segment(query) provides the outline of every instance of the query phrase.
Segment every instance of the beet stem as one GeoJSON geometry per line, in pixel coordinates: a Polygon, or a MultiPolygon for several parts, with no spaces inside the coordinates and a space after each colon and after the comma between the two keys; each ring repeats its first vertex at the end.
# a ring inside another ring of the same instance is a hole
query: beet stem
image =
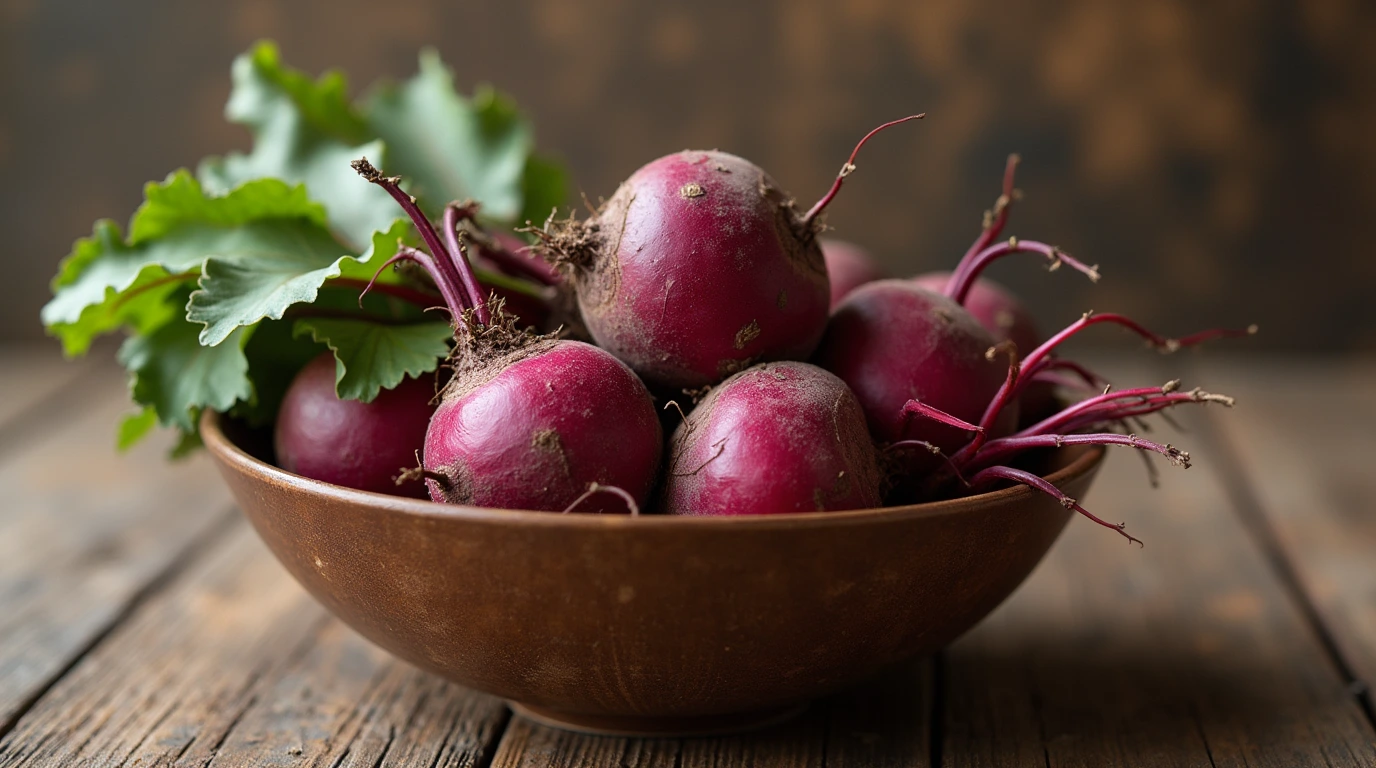
{"type": "Polygon", "coordinates": [[[992,466],[979,471],[970,481],[974,487],[990,484],[1000,478],[1017,482],[1056,498],[1063,507],[1074,510],[1097,524],[1116,531],[1131,543],[1135,542],[1142,546],[1143,542],[1125,532],[1126,523],[1112,524],[1097,517],[1046,480],[1032,473],[1006,466],[992,466]]]}
{"type": "Polygon", "coordinates": [[[802,220],[805,225],[809,225],[831,202],[839,191],[845,178],[856,169],[854,162],[860,150],[871,137],[890,127],[903,123],[924,118],[926,113],[920,113],[885,123],[875,128],[865,135],[857,144],[846,162],[841,168],[828,192],[804,215],[802,220]]]}
{"type": "Polygon", "coordinates": [[[377,268],[373,276],[361,291],[358,300],[361,308],[363,298],[373,289],[374,285],[384,270],[402,261],[410,261],[419,265],[431,275],[456,324],[459,319],[463,306],[455,292],[456,287],[446,279],[434,260],[428,254],[413,248],[399,244],[397,253],[377,268]]]}
{"type": "Polygon", "coordinates": [[[980,252],[989,246],[1001,233],[1006,225],[1013,202],[1022,198],[1015,186],[1015,174],[1021,158],[1015,153],[1009,155],[1006,163],[1001,193],[992,210],[985,211],[982,231],[980,235],[963,256],[960,263],[963,264],[971,260],[980,252]]]}
{"type": "Polygon", "coordinates": [[[1037,241],[1023,241],[1016,238],[1010,238],[1005,242],[990,246],[978,252],[971,259],[962,259],[946,286],[945,293],[956,302],[963,305],[973,285],[985,268],[994,261],[1011,254],[1029,252],[1041,254],[1047,258],[1050,270],[1055,270],[1063,263],[1083,273],[1094,283],[1101,279],[1096,265],[1087,265],[1073,258],[1057,247],[1037,241]]]}
{"type": "MultiPolygon", "coordinates": [[[[466,296],[465,283],[453,263],[453,259],[441,241],[432,224],[419,209],[414,198],[399,188],[400,177],[386,177],[364,157],[351,162],[351,167],[366,180],[383,188],[400,206],[411,220],[434,257],[432,275],[436,280],[437,285],[441,282],[437,275],[442,275],[456,290],[452,291],[455,295],[466,296]]],[[[472,304],[462,303],[450,309],[456,320],[461,317],[463,310],[472,308],[472,304]]]]}
{"type": "Polygon", "coordinates": [[[925,418],[970,432],[982,433],[984,429],[980,426],[972,424],[950,414],[914,399],[910,399],[902,408],[901,415],[905,422],[915,416],[925,418]]]}
{"type": "Polygon", "coordinates": [[[584,492],[565,508],[562,513],[570,513],[582,503],[597,493],[610,493],[618,496],[626,503],[632,516],[638,516],[640,512],[639,506],[634,498],[630,493],[619,487],[610,485],[606,485],[590,481],[588,489],[584,492]]]}
{"type": "Polygon", "coordinates": [[[1189,469],[1191,465],[1190,454],[1169,444],[1162,444],[1139,437],[1133,433],[1123,434],[1104,432],[1081,434],[1041,434],[1000,438],[988,442],[967,468],[996,464],[1017,453],[1036,448],[1057,448],[1069,445],[1107,445],[1124,446],[1161,454],[1174,465],[1189,469]]]}
{"type": "Polygon", "coordinates": [[[1109,403],[1103,406],[1081,411],[1071,416],[1062,418],[1060,413],[1031,427],[1018,434],[1054,431],[1067,432],[1109,422],[1123,422],[1160,412],[1173,407],[1190,403],[1218,403],[1230,408],[1235,400],[1224,395],[1218,395],[1198,390],[1190,392],[1156,396],[1129,403],[1109,403]]]}
{"type": "MultiPolygon", "coordinates": [[[[472,216],[477,205],[471,203],[463,204],[450,202],[445,208],[443,222],[444,233],[450,254],[455,261],[462,259],[467,267],[466,248],[462,242],[457,229],[461,217],[468,218],[472,216]]],[[[471,300],[475,320],[485,327],[491,323],[491,317],[482,290],[471,267],[466,269],[454,264],[455,270],[458,274],[461,284],[471,300]]]]}

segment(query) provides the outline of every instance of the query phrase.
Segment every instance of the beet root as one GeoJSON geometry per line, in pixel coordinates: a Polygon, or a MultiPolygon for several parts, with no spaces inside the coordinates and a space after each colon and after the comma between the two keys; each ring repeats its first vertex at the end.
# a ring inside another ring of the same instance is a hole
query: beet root
{"type": "Polygon", "coordinates": [[[557,223],[545,239],[548,254],[567,268],[585,325],[598,344],[616,355],[650,383],[670,389],[696,388],[714,383],[758,360],[806,358],[817,344],[827,317],[829,290],[822,256],[811,227],[804,223],[773,180],[753,163],[727,153],[690,151],[659,158],[635,172],[589,221],[557,223]]]}
{"type": "Polygon", "coordinates": [[[891,126],[923,117],[915,115],[880,125],[860,140],[826,194],[802,216],[769,175],[748,160],[718,151],[687,151],[660,158],[638,169],[588,221],[550,221],[544,230],[531,230],[541,238],[546,257],[567,270],[584,322],[595,341],[624,361],[651,385],[670,390],[693,389],[712,384],[759,361],[806,359],[815,348],[825,326],[830,305],[828,277],[816,235],[822,228],[820,217],[854,169],[855,156],[871,137],[891,126]]]}
{"type": "Polygon", "coordinates": [[[280,407],[274,430],[274,445],[278,464],[287,471],[317,480],[366,491],[425,498],[426,488],[413,479],[398,486],[392,479],[414,464],[416,452],[421,449],[433,410],[434,384],[430,378],[406,379],[393,389],[381,391],[371,403],[340,399],[335,392],[335,363],[333,353],[325,352],[306,365],[293,380],[280,407]]]}
{"type": "Polygon", "coordinates": [[[683,515],[746,515],[871,508],[880,505],[880,477],[876,455],[859,402],[839,378],[813,365],[795,362],[761,364],[734,375],[713,389],[675,431],[659,506],[668,513],[683,515]]]}
{"type": "MultiPolygon", "coordinates": [[[[465,371],[447,390],[425,440],[424,466],[431,495],[436,501],[487,507],[556,511],[565,509],[594,483],[620,487],[643,505],[649,499],[662,449],[662,434],[654,407],[644,387],[629,368],[604,351],[576,341],[544,341],[522,350],[523,356],[511,363],[500,359],[483,370],[465,371]]],[[[619,498],[602,495],[579,505],[580,512],[624,510],[619,498]]]]}
{"type": "MultiPolygon", "coordinates": [[[[976,423],[1004,381],[1007,367],[1003,359],[986,355],[996,341],[967,311],[946,296],[925,289],[908,280],[889,279],[861,286],[836,308],[814,361],[841,378],[851,388],[864,410],[873,438],[884,443],[905,440],[925,441],[949,453],[970,441],[967,431],[928,419],[915,418],[904,408],[911,399],[940,410],[963,421],[976,423]]],[[[999,434],[1009,432],[1016,421],[1015,405],[1004,410],[993,431],[999,434]]]]}
{"type": "MultiPolygon", "coordinates": [[[[408,474],[424,478],[434,501],[495,508],[546,511],[566,511],[592,489],[611,485],[622,490],[638,505],[646,503],[657,476],[662,450],[662,432],[650,393],[630,369],[602,348],[518,329],[512,316],[504,314],[501,301],[484,302],[467,254],[465,219],[476,214],[476,204],[450,204],[445,211],[443,237],[392,177],[386,177],[364,159],[353,164],[362,177],[384,188],[409,215],[432,254],[403,246],[388,264],[404,260],[418,264],[431,275],[449,307],[455,330],[455,347],[449,363],[453,373],[425,435],[422,466],[408,474]]],[[[587,511],[612,511],[622,503],[616,494],[604,494],[578,508],[587,511]]]]}

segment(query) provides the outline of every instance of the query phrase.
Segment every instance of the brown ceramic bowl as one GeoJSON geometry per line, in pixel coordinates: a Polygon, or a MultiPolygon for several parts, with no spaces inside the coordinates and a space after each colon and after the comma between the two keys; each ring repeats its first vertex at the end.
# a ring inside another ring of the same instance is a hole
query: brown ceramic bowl
{"type": "MultiPolygon", "coordinates": [[[[328,609],[369,639],[403,659],[467,686],[502,697],[535,718],[580,730],[625,734],[684,733],[741,729],[779,719],[812,699],[866,677],[886,665],[942,648],[983,618],[1023,581],[1063,529],[1071,513],[1050,498],[1021,486],[956,500],[896,508],[752,517],[606,516],[466,508],[352,490],[288,474],[242,450],[243,436],[211,414],[201,423],[205,441],[244,512],[286,569],[328,609]]],[[[1048,478],[1074,498],[1083,495],[1101,462],[1104,450],[1064,448],[1052,455],[1048,478]]]]}

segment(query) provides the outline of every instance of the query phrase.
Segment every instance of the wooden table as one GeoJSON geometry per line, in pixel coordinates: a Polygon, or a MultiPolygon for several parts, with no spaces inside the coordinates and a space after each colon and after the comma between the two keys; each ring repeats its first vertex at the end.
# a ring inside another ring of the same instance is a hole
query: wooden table
{"type": "MultiPolygon", "coordinates": [[[[374,648],[325,612],[292,581],[255,537],[204,457],[172,466],[160,458],[164,443],[115,456],[111,426],[127,405],[117,371],[99,364],[63,364],[44,349],[0,350],[0,766],[255,766],[780,765],[839,766],[1376,765],[1371,682],[1376,674],[1376,365],[1310,361],[1222,362],[1213,357],[1183,356],[1169,361],[1192,382],[1239,396],[1239,408],[1190,413],[1190,434],[1170,438],[1194,450],[1194,470],[1163,469],[1162,488],[1152,492],[1136,455],[1114,453],[1087,503],[1147,541],[1143,550],[1076,519],[1029,581],[985,622],[944,652],[814,706],[804,716],[767,732],[730,738],[649,741],[575,736],[515,718],[501,702],[424,674],[374,648]]],[[[1165,377],[1150,363],[1121,383],[1155,383],[1165,377]]]]}

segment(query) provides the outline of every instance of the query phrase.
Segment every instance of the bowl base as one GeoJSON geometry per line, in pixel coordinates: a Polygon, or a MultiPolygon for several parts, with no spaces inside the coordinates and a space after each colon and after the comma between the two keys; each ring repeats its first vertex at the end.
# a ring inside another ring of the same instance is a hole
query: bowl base
{"type": "Polygon", "coordinates": [[[566,712],[508,701],[509,705],[515,713],[540,724],[571,731],[603,736],[650,737],[664,738],[710,736],[737,733],[763,728],[784,722],[803,712],[807,707],[807,703],[766,710],[718,715],[671,717],[584,714],[566,712]]]}

